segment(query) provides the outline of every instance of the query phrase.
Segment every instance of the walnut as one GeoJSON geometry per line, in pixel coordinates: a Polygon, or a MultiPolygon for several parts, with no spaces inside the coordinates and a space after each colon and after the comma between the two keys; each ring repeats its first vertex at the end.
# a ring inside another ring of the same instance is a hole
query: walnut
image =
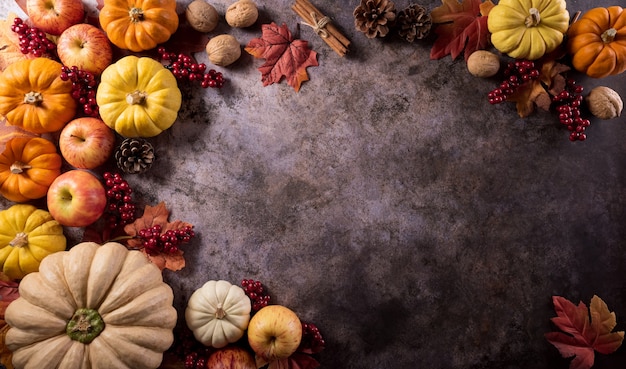
{"type": "Polygon", "coordinates": [[[192,28],[200,32],[211,32],[217,27],[220,16],[215,8],[205,0],[193,0],[187,7],[185,11],[186,18],[192,28]]]}
{"type": "Polygon", "coordinates": [[[596,117],[602,119],[611,119],[620,116],[623,106],[623,102],[620,96],[616,91],[604,86],[599,86],[592,89],[586,99],[587,105],[591,113],[596,117]]]}
{"type": "Polygon", "coordinates": [[[486,78],[494,76],[498,72],[500,68],[500,60],[499,56],[489,51],[483,50],[477,50],[470,55],[467,61],[467,67],[469,72],[473,75],[477,77],[486,78]]]}
{"type": "Polygon", "coordinates": [[[251,26],[255,23],[258,17],[258,9],[256,5],[253,1],[249,0],[239,0],[228,7],[225,14],[225,18],[227,23],[232,27],[239,28],[243,28],[251,26]]]}
{"type": "Polygon", "coordinates": [[[233,35],[223,34],[210,39],[206,46],[206,51],[208,55],[209,61],[213,64],[220,66],[228,66],[238,60],[241,55],[241,46],[238,40],[233,35]]]}

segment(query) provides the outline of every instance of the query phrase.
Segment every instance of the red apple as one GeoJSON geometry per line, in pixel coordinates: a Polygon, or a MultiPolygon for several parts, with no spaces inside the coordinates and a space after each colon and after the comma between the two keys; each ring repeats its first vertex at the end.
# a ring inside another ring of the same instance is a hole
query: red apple
{"type": "Polygon", "coordinates": [[[270,362],[279,359],[283,359],[288,357],[295,352],[300,344],[302,336],[302,324],[298,317],[293,311],[286,307],[281,305],[267,305],[254,314],[251,319],[248,326],[248,341],[251,347],[257,356],[257,363],[262,362],[270,362]]]}
{"type": "Polygon", "coordinates": [[[93,169],[105,163],[112,155],[115,145],[115,132],[105,124],[102,120],[92,117],[81,117],[70,121],[62,130],[59,137],[59,146],[62,155],[69,164],[76,168],[85,169],[93,169]]]}
{"type": "Polygon", "coordinates": [[[57,51],[60,61],[66,66],[75,66],[82,70],[89,72],[95,75],[101,74],[104,69],[111,64],[113,56],[113,52],[109,41],[104,31],[92,25],[85,23],[81,23],[71,26],[62,32],[57,41],[57,51]]]}
{"type": "Polygon", "coordinates": [[[255,369],[257,368],[255,360],[252,354],[246,349],[236,346],[228,346],[217,350],[211,354],[206,364],[206,368],[215,369],[255,369]]]}
{"type": "Polygon", "coordinates": [[[45,32],[54,35],[58,35],[71,26],[83,22],[85,16],[85,12],[82,0],[26,0],[26,6],[27,12],[32,24],[36,27],[45,32]]]}
{"type": "Polygon", "coordinates": [[[97,221],[103,215],[107,202],[106,193],[103,184],[96,176],[85,170],[74,169],[63,173],[54,180],[48,189],[47,198],[48,210],[55,220],[62,225],[72,227],[85,227],[97,221]]]}

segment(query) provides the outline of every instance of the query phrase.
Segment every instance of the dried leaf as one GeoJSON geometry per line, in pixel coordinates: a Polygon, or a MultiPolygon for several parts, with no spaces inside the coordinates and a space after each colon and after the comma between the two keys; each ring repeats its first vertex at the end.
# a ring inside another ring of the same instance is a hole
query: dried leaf
{"type": "Polygon", "coordinates": [[[431,50],[430,59],[439,59],[449,55],[455,60],[463,51],[466,61],[473,51],[486,49],[490,42],[490,34],[488,30],[487,23],[488,14],[495,5],[489,0],[483,3],[482,0],[462,0],[462,3],[455,0],[442,0],[443,5],[432,10],[431,15],[432,22],[436,25],[434,31],[438,36],[431,50]]]}
{"type": "Polygon", "coordinates": [[[156,206],[146,206],[142,217],[138,218],[131,224],[125,226],[124,230],[130,238],[126,241],[128,249],[136,249],[140,250],[156,265],[162,270],[165,269],[176,271],[185,267],[185,260],[182,253],[181,249],[174,253],[161,253],[154,255],[148,254],[143,247],[142,242],[138,237],[139,231],[158,225],[162,226],[162,233],[171,230],[181,229],[192,225],[188,223],[178,220],[171,222],[168,221],[169,215],[169,211],[166,207],[165,203],[161,202],[156,206]]]}
{"type": "Polygon", "coordinates": [[[535,106],[545,111],[549,111],[552,100],[552,96],[559,94],[565,88],[566,80],[562,73],[571,69],[567,66],[560,63],[553,59],[554,55],[549,55],[543,60],[536,62],[541,64],[539,78],[528,82],[518,87],[512,95],[507,98],[507,101],[516,102],[516,106],[519,116],[523,118],[528,116],[535,111],[535,106]]]}
{"type": "Polygon", "coordinates": [[[26,2],[27,4],[27,0],[15,0],[16,4],[22,9],[25,14],[28,14],[27,7],[26,2]]]}
{"type": "Polygon", "coordinates": [[[249,53],[255,57],[265,59],[265,63],[258,68],[262,75],[263,86],[267,86],[274,83],[279,83],[284,76],[288,83],[298,93],[302,83],[309,80],[306,69],[311,66],[318,66],[317,57],[317,53],[309,48],[307,41],[297,39],[293,39],[288,27],[284,24],[280,27],[273,23],[262,25],[262,37],[251,40],[244,49],[249,53]]]}
{"type": "Polygon", "coordinates": [[[319,362],[316,359],[309,355],[297,352],[287,358],[273,361],[269,364],[268,369],[314,369],[320,366],[319,362]]]}
{"type": "MultiPolygon", "coordinates": [[[[35,134],[22,129],[17,126],[7,124],[6,118],[0,115],[0,153],[4,151],[7,142],[13,138],[18,137],[36,137],[39,136],[35,134]]],[[[0,51],[0,58],[2,54],[0,51]]]]}
{"type": "Polygon", "coordinates": [[[603,354],[609,354],[615,352],[622,344],[624,337],[624,331],[612,332],[616,325],[615,313],[609,311],[605,302],[594,294],[588,311],[586,305],[582,302],[576,305],[561,296],[553,296],[553,302],[557,316],[550,319],[562,332],[550,332],[545,334],[546,339],[557,348],[564,358],[574,357],[570,364],[570,369],[590,369],[593,365],[596,351],[603,354]]]}
{"type": "Polygon", "coordinates": [[[20,51],[19,44],[19,39],[16,33],[11,30],[14,19],[18,17],[15,13],[9,13],[6,19],[0,21],[0,71],[4,70],[9,65],[15,62],[26,59],[32,59],[35,57],[30,54],[24,54],[20,51]]]}
{"type": "Polygon", "coordinates": [[[0,364],[4,365],[8,369],[13,369],[12,362],[12,353],[7,347],[5,343],[5,338],[8,331],[10,327],[4,320],[0,320],[0,364]]]}
{"type": "Polygon", "coordinates": [[[19,288],[18,290],[19,285],[17,282],[0,280],[0,319],[4,319],[4,314],[6,309],[10,303],[19,297],[19,288]]]}

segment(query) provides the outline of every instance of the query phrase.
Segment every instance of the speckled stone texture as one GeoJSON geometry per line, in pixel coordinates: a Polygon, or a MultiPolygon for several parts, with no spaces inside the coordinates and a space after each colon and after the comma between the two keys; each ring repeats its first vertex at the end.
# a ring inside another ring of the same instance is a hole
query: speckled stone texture
{"type": "MultiPolygon", "coordinates": [[[[626,184],[626,128],[623,117],[607,121],[593,120],[586,142],[573,144],[553,113],[538,112],[527,118],[519,118],[512,103],[490,106],[485,95],[501,81],[471,77],[462,59],[429,60],[434,37],[411,44],[396,38],[370,40],[354,29],[353,11],[358,1],[313,1],[352,41],[348,56],[340,58],[291,10],[292,0],[259,1],[260,19],[251,29],[230,29],[224,22],[211,34],[232,33],[243,45],[261,34],[261,23],[285,24],[318,53],[319,67],[308,68],[310,78],[297,93],[284,82],[263,88],[258,67],[264,62],[246,53],[230,68],[218,68],[227,78],[227,86],[220,91],[182,86],[184,102],[179,119],[172,128],[152,140],[158,156],[156,164],[145,174],[127,177],[136,191],[137,203],[154,205],[165,200],[173,218],[193,223],[198,237],[184,249],[188,265],[179,272],[165,272],[165,279],[175,289],[175,303],[181,313],[191,293],[209,279],[225,279],[237,284],[243,277],[261,280],[269,289],[274,302],[291,307],[303,320],[317,323],[328,345],[318,357],[322,368],[467,369],[490,368],[563,369],[569,365],[543,337],[554,328],[549,319],[555,315],[550,297],[557,295],[587,303],[597,293],[616,312],[619,330],[626,330],[626,184]]],[[[572,73],[587,89],[604,84],[626,96],[625,76],[591,80],[572,73]]],[[[626,367],[626,348],[616,353],[596,356],[595,369],[626,367]]],[[[569,13],[617,3],[609,0],[568,0],[569,13]]],[[[419,3],[431,10],[442,4],[438,0],[424,0],[419,3]]],[[[222,15],[230,1],[212,0],[222,15]]],[[[399,0],[395,4],[400,9],[410,4],[399,0]]],[[[178,0],[181,12],[187,2],[178,0]]]]}

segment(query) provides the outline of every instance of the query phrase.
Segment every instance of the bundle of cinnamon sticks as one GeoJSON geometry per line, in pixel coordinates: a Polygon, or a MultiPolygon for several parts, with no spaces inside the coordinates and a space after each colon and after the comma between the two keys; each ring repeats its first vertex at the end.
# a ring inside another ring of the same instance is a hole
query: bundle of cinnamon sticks
{"type": "Polygon", "coordinates": [[[321,13],[316,7],[311,4],[309,0],[296,0],[296,1],[292,8],[304,21],[309,26],[313,28],[318,35],[338,54],[343,57],[347,53],[350,42],[330,21],[330,18],[321,13]]]}

